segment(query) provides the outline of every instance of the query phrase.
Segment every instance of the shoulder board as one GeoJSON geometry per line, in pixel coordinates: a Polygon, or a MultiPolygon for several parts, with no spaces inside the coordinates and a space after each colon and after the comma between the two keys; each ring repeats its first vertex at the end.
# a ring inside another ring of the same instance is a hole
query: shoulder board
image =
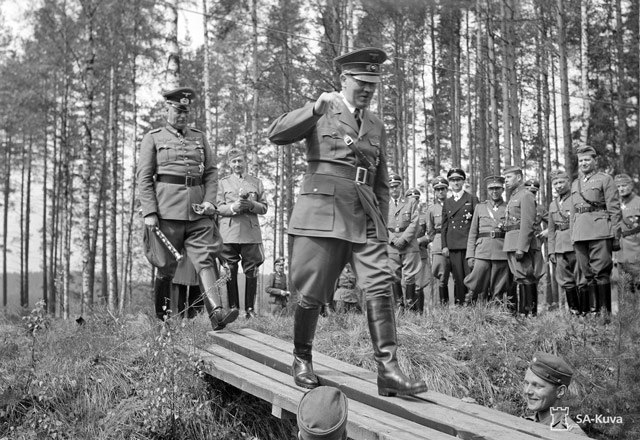
{"type": "Polygon", "coordinates": [[[224,176],[219,178],[219,180],[224,180],[230,178],[231,176],[232,175],[228,174],[224,176]]]}
{"type": "Polygon", "coordinates": [[[155,129],[150,131],[149,134],[151,134],[159,132],[163,129],[161,128],[157,128],[155,129]]]}
{"type": "Polygon", "coordinates": [[[204,133],[200,130],[195,128],[189,128],[189,130],[199,133],[204,133]]]}

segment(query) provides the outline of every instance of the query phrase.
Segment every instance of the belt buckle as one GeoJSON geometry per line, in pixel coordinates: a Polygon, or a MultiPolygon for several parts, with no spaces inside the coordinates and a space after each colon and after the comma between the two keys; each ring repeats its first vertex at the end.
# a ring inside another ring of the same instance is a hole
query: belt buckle
{"type": "Polygon", "coordinates": [[[497,232],[493,231],[490,231],[490,238],[496,238],[495,233],[497,232]]]}
{"type": "Polygon", "coordinates": [[[195,177],[193,176],[188,175],[186,176],[185,177],[185,186],[191,187],[189,186],[194,186],[195,182],[195,177]]]}
{"type": "Polygon", "coordinates": [[[365,168],[361,167],[357,167],[356,171],[355,182],[358,184],[367,184],[368,182],[368,170],[365,168]]]}

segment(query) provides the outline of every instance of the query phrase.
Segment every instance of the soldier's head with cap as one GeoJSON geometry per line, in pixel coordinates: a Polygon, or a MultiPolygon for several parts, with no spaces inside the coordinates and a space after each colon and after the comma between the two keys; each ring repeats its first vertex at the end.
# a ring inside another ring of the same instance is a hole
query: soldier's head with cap
{"type": "Polygon", "coordinates": [[[465,179],[466,181],[466,174],[461,168],[453,167],[448,171],[447,176],[450,185],[453,192],[457,193],[463,190],[465,179]]]}
{"type": "Polygon", "coordinates": [[[569,175],[565,171],[561,170],[556,170],[551,173],[551,179],[552,185],[557,194],[561,196],[567,193],[570,189],[571,181],[569,175]]]}
{"type": "Polygon", "coordinates": [[[342,93],[350,104],[359,109],[364,109],[368,107],[376,89],[377,84],[381,82],[381,69],[382,65],[387,59],[387,54],[381,49],[373,47],[361,48],[335,58],[334,61],[341,73],[340,77],[342,93]]]}
{"type": "Polygon", "coordinates": [[[348,399],[338,388],[327,386],[320,386],[306,393],[302,398],[298,406],[297,413],[297,422],[299,430],[298,437],[301,440],[347,440],[347,434],[348,399]]]}
{"type": "Polygon", "coordinates": [[[596,160],[597,152],[593,147],[589,146],[581,146],[576,149],[576,153],[578,160],[578,166],[580,170],[584,175],[588,175],[594,172],[596,168],[596,160]]]}
{"type": "Polygon", "coordinates": [[[525,374],[523,388],[529,410],[540,412],[546,411],[553,406],[558,406],[559,402],[566,394],[573,375],[573,371],[566,361],[560,357],[552,354],[541,352],[536,352],[533,357],[525,374]]]}
{"type": "Polygon", "coordinates": [[[236,147],[233,147],[228,150],[227,155],[227,162],[233,174],[241,176],[245,173],[246,169],[246,155],[244,150],[236,147]]]}
{"type": "Polygon", "coordinates": [[[405,193],[405,197],[412,198],[413,198],[418,201],[420,201],[421,193],[418,188],[409,188],[405,193]]]}
{"type": "Polygon", "coordinates": [[[435,193],[436,199],[441,201],[445,199],[447,194],[447,190],[449,186],[449,181],[445,178],[441,176],[437,176],[437,177],[433,179],[431,184],[433,189],[435,193]]]}
{"type": "Polygon", "coordinates": [[[388,183],[389,185],[391,198],[398,199],[401,195],[403,179],[399,174],[395,173],[390,173],[388,183]]]}
{"type": "Polygon", "coordinates": [[[620,197],[627,197],[632,194],[634,187],[634,182],[628,174],[617,174],[614,178],[614,182],[618,190],[620,197]]]}
{"type": "Polygon", "coordinates": [[[167,111],[167,122],[172,126],[178,130],[183,130],[187,126],[190,107],[195,97],[195,92],[190,87],[182,87],[165,92],[161,94],[164,97],[167,111]]]}
{"type": "Polygon", "coordinates": [[[522,184],[523,178],[523,172],[521,167],[513,165],[515,166],[510,166],[505,169],[502,174],[505,180],[505,184],[506,188],[512,190],[516,188],[522,184]]]}
{"type": "Polygon", "coordinates": [[[274,264],[274,268],[278,273],[282,273],[284,269],[285,259],[284,257],[279,257],[275,259],[274,264]]]}
{"type": "Polygon", "coordinates": [[[496,202],[502,200],[502,196],[504,189],[504,177],[497,175],[493,175],[485,178],[485,182],[489,196],[490,200],[496,202]]]}
{"type": "Polygon", "coordinates": [[[536,195],[539,191],[540,187],[540,182],[536,179],[527,179],[524,184],[527,189],[536,195]]]}

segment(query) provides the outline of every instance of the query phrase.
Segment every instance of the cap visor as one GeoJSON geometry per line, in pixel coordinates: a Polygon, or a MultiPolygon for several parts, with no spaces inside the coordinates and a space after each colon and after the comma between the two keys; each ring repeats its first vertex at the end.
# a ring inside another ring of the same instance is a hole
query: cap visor
{"type": "Polygon", "coordinates": [[[352,74],[351,76],[355,79],[359,80],[360,81],[372,83],[380,83],[381,81],[380,77],[379,75],[359,74],[352,74]]]}

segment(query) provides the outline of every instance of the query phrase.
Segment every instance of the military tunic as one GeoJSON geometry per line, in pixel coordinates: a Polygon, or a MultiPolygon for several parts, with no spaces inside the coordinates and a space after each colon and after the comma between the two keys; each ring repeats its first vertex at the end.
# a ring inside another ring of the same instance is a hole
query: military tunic
{"type": "Polygon", "coordinates": [[[265,286],[265,291],[269,296],[270,313],[274,316],[281,315],[287,306],[288,300],[287,291],[288,293],[287,280],[287,276],[284,272],[281,274],[274,272],[269,277],[265,286]]]}
{"type": "MultiPolygon", "coordinates": [[[[200,204],[206,201],[214,205],[217,188],[217,170],[209,146],[203,133],[193,128],[186,128],[182,134],[168,124],[165,127],[153,130],[145,135],[141,144],[139,166],[137,174],[139,196],[143,217],[156,213],[158,217],[160,229],[179,252],[184,249],[198,272],[204,267],[213,267],[222,246],[217,229],[211,217],[197,214],[192,208],[192,204],[200,204]]],[[[177,263],[171,260],[165,267],[158,267],[159,278],[172,278],[175,272],[177,263]]]]}
{"type": "Polygon", "coordinates": [[[224,261],[231,265],[237,265],[241,260],[244,274],[249,277],[257,277],[257,271],[264,261],[261,230],[258,215],[266,214],[268,207],[264,195],[264,188],[261,180],[254,176],[246,174],[242,177],[232,174],[220,179],[218,184],[217,203],[220,216],[219,221],[219,226],[224,245],[221,256],[224,261]],[[248,212],[234,213],[231,206],[242,197],[252,202],[252,206],[248,212]]]}
{"type": "Polygon", "coordinates": [[[610,284],[610,278],[612,267],[612,245],[613,231],[618,228],[621,220],[620,205],[617,190],[612,177],[602,172],[596,172],[586,177],[581,173],[572,184],[571,193],[571,213],[570,222],[571,238],[575,248],[576,256],[581,273],[586,281],[580,285],[597,284],[610,284]]]}
{"type": "Polygon", "coordinates": [[[367,298],[391,296],[392,276],[387,263],[388,258],[387,249],[388,236],[386,224],[389,206],[389,193],[384,124],[370,111],[363,111],[361,129],[345,104],[332,105],[322,117],[313,113],[314,102],[281,116],[268,129],[268,137],[274,144],[285,145],[305,139],[307,168],[289,223],[288,232],[292,239],[290,287],[300,293],[299,305],[309,309],[321,307],[333,297],[335,283],[347,262],[351,262],[352,268],[367,298]],[[357,155],[349,144],[358,149],[357,155]]]}
{"type": "Polygon", "coordinates": [[[486,295],[488,298],[505,293],[509,290],[509,269],[507,259],[507,253],[503,251],[505,233],[503,228],[505,221],[506,204],[501,200],[496,204],[488,200],[477,205],[472,220],[468,239],[466,255],[468,259],[475,258],[474,265],[471,272],[465,279],[465,285],[476,294],[480,296],[486,295]]]}
{"type": "Polygon", "coordinates": [[[627,270],[626,266],[634,264],[639,266],[640,262],[640,197],[633,192],[629,197],[622,201],[621,206],[622,219],[621,230],[620,245],[621,249],[616,254],[616,259],[627,270]]]}
{"type": "Polygon", "coordinates": [[[454,293],[456,304],[464,304],[467,292],[467,288],[464,283],[464,279],[471,271],[468,265],[466,257],[467,244],[469,232],[474,211],[478,201],[477,197],[468,193],[464,190],[461,197],[456,201],[453,196],[446,198],[443,205],[442,234],[442,248],[449,248],[449,258],[455,286],[454,293]]]}
{"type": "Polygon", "coordinates": [[[560,287],[566,290],[577,288],[577,282],[580,278],[579,269],[576,260],[575,252],[571,239],[570,223],[571,209],[571,195],[568,191],[564,197],[558,197],[549,205],[548,242],[548,249],[549,255],[555,254],[556,258],[556,279],[560,287]]]}
{"type": "Polygon", "coordinates": [[[397,200],[391,199],[389,203],[389,215],[387,224],[389,232],[389,244],[388,248],[389,260],[389,265],[394,276],[394,281],[399,284],[403,279],[406,284],[416,284],[416,278],[421,270],[419,248],[417,240],[417,235],[419,224],[419,204],[414,198],[401,198],[397,200]],[[405,243],[404,248],[396,248],[391,244],[393,239],[402,239],[405,243]]]}
{"type": "Polygon", "coordinates": [[[449,258],[442,255],[441,229],[442,227],[442,211],[443,207],[440,202],[436,202],[427,209],[426,214],[426,236],[418,238],[419,244],[431,243],[431,247],[430,251],[432,256],[432,274],[438,281],[438,287],[447,287],[450,273],[450,267],[449,258]]]}
{"type": "Polygon", "coordinates": [[[539,248],[539,243],[534,234],[534,224],[536,213],[536,202],[533,194],[521,184],[512,193],[507,204],[505,215],[505,238],[503,250],[507,252],[509,267],[514,277],[514,281],[519,284],[536,284],[541,272],[539,268],[543,263],[539,248]],[[517,260],[515,254],[518,250],[524,254],[522,260],[517,260]]]}
{"type": "Polygon", "coordinates": [[[421,267],[417,282],[418,288],[423,288],[430,284],[431,278],[430,256],[429,247],[429,238],[427,232],[427,210],[426,205],[421,204],[419,211],[417,239],[421,263],[421,267]]]}

